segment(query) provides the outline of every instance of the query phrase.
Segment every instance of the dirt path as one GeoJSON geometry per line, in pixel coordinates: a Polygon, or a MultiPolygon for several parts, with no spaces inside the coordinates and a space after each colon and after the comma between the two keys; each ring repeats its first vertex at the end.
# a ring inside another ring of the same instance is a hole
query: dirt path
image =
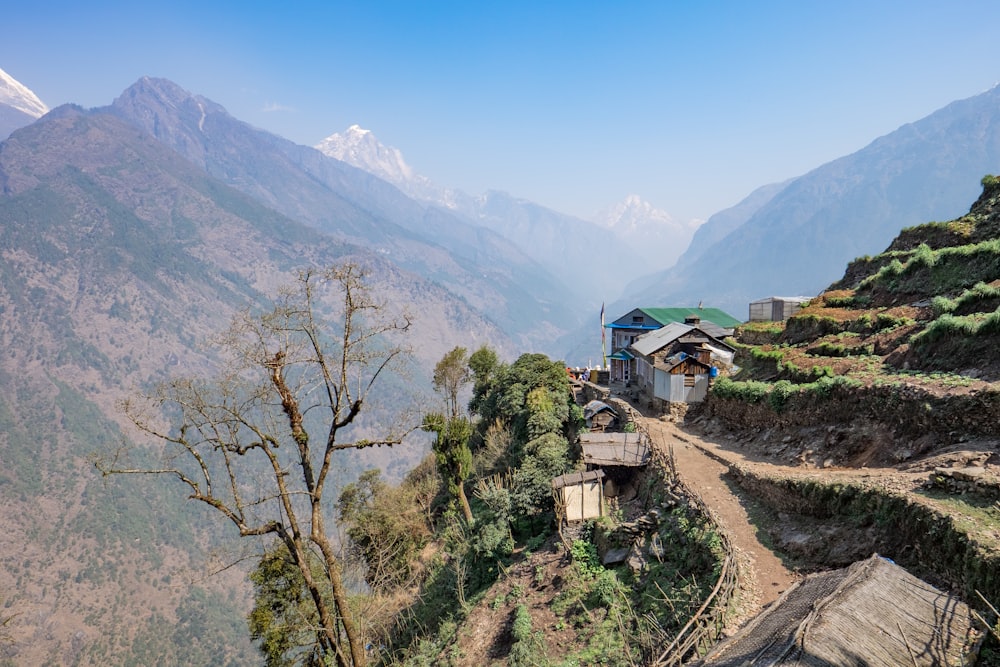
{"type": "Polygon", "coordinates": [[[771,603],[800,577],[788,570],[779,558],[758,539],[757,530],[748,514],[739,490],[731,487],[724,478],[729,467],[710,452],[717,447],[681,430],[675,424],[646,417],[645,423],[654,446],[666,451],[672,448],[678,473],[684,482],[700,495],[720,523],[728,532],[734,544],[746,559],[746,568],[751,577],[751,606],[758,607],[771,603]]]}

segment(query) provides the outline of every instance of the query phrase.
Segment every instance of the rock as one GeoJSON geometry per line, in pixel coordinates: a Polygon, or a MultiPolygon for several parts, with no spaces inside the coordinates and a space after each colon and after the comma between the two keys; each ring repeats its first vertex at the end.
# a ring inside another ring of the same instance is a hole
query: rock
{"type": "Polygon", "coordinates": [[[978,481],[984,476],[986,472],[985,468],[978,466],[971,466],[961,469],[956,469],[952,470],[952,474],[955,478],[970,481],[978,481]]]}
{"type": "Polygon", "coordinates": [[[611,549],[607,550],[601,560],[603,565],[607,566],[624,562],[629,555],[630,547],[623,547],[616,549],[611,549]]]}
{"type": "Polygon", "coordinates": [[[833,459],[832,458],[828,458],[823,461],[822,466],[824,468],[828,468],[832,467],[835,463],[833,459]]]}

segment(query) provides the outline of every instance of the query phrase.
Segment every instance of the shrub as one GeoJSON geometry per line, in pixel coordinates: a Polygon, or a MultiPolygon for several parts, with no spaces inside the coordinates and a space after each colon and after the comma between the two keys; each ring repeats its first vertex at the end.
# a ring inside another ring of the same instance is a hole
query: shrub
{"type": "Polygon", "coordinates": [[[712,386],[711,393],[719,398],[740,400],[749,403],[760,403],[767,397],[770,387],[769,383],[757,381],[735,381],[725,377],[721,377],[712,386]]]}
{"type": "Polygon", "coordinates": [[[785,407],[787,400],[794,394],[798,392],[798,388],[787,380],[780,380],[772,386],[768,395],[768,401],[770,405],[775,411],[780,413],[785,407]]]}

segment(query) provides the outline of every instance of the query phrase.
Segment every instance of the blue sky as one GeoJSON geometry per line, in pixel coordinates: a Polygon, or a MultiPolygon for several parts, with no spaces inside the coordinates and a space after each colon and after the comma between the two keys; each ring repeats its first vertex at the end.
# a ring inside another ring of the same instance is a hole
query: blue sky
{"type": "Polygon", "coordinates": [[[661,0],[646,2],[272,2],[32,2],[15,0],[0,10],[0,66],[53,107],[69,101],[88,107],[105,105],[143,75],[164,77],[224,105],[233,116],[308,146],[355,123],[372,130],[382,142],[399,148],[416,170],[442,185],[476,194],[494,188],[585,218],[634,192],[680,220],[705,217],[737,202],[760,185],[800,175],[955,101],[981,93],[1000,81],[1000,3],[993,1],[706,2],[661,0]]]}

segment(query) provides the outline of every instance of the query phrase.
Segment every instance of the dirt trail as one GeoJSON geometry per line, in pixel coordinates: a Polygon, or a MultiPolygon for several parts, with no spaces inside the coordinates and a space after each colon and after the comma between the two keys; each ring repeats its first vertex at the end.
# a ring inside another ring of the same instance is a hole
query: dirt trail
{"type": "Polygon", "coordinates": [[[734,488],[723,478],[729,467],[716,456],[708,454],[717,447],[681,430],[675,424],[645,417],[644,421],[654,446],[666,452],[672,448],[678,474],[688,486],[698,493],[731,537],[734,544],[747,560],[747,569],[752,578],[751,594],[757,604],[761,606],[771,603],[800,577],[787,569],[779,558],[758,539],[757,530],[751,521],[738,489],[734,488]]]}

